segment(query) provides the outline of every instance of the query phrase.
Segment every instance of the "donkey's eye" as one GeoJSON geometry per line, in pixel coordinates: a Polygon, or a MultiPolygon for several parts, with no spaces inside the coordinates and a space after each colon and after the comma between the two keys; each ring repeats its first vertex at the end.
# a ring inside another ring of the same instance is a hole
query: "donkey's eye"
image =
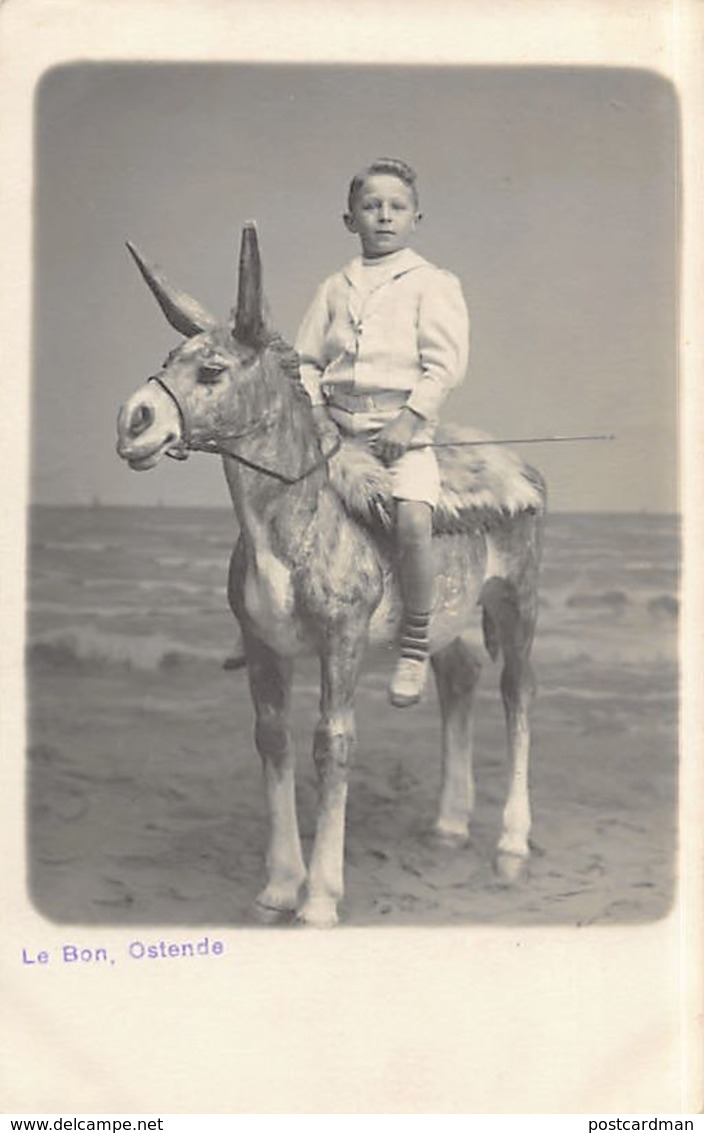
{"type": "Polygon", "coordinates": [[[213,359],[199,364],[198,373],[198,380],[199,384],[212,385],[216,384],[221,380],[223,373],[227,367],[226,362],[219,360],[213,359]]]}

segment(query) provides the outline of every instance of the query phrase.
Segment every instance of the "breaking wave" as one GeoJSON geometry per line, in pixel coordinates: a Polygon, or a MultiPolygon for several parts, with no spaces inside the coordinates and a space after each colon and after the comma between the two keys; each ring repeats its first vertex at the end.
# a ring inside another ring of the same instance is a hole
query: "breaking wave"
{"type": "Polygon", "coordinates": [[[102,632],[90,626],[51,631],[31,640],[27,648],[28,660],[42,667],[58,669],[79,669],[118,666],[136,670],[154,671],[183,665],[213,662],[223,664],[224,652],[223,648],[193,646],[158,633],[144,636],[129,636],[102,632]]]}

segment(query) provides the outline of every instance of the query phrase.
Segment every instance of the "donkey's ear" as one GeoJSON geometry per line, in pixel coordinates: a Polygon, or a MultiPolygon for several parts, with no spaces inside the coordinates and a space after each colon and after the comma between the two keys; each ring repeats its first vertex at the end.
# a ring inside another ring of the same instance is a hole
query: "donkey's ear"
{"type": "Polygon", "coordinates": [[[180,333],[187,337],[192,337],[206,330],[215,329],[219,321],[196,300],[168,282],[161,269],[147,260],[129,240],[127,246],[143,277],[156,299],[170,324],[180,333]]]}
{"type": "Polygon", "coordinates": [[[234,313],[233,330],[234,337],[240,342],[253,346],[260,345],[267,327],[267,312],[262,286],[262,272],[256,224],[251,221],[245,224],[242,233],[240,252],[237,303],[234,313]]]}

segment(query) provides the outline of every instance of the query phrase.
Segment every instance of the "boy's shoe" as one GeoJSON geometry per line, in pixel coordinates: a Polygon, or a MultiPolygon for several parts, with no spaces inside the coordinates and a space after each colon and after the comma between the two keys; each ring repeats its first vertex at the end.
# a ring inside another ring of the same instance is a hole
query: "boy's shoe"
{"type": "Polygon", "coordinates": [[[427,657],[421,660],[402,656],[398,662],[389,689],[389,697],[391,704],[397,707],[411,706],[419,701],[423,692],[427,678],[428,664],[427,657]]]}

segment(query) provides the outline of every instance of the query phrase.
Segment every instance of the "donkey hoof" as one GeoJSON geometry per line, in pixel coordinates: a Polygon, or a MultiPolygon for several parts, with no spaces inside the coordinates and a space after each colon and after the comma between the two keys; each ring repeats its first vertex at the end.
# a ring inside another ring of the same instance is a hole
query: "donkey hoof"
{"type": "Polygon", "coordinates": [[[292,919],[296,911],[298,889],[293,893],[286,892],[278,887],[268,886],[256,897],[254,906],[257,919],[266,924],[282,923],[292,919]]]}
{"type": "Polygon", "coordinates": [[[294,914],[293,911],[286,909],[279,909],[267,907],[254,902],[254,917],[257,922],[262,925],[281,925],[290,923],[293,919],[294,914]]]}
{"type": "Polygon", "coordinates": [[[451,825],[438,822],[427,834],[427,839],[431,846],[445,847],[449,849],[466,849],[470,844],[470,834],[466,825],[451,825]]]}
{"type": "Polygon", "coordinates": [[[335,927],[338,923],[336,901],[325,898],[314,898],[307,900],[299,910],[296,916],[296,921],[299,925],[309,927],[327,929],[335,927]]]}
{"type": "Polygon", "coordinates": [[[498,851],[495,858],[495,870],[501,882],[508,886],[516,885],[526,880],[528,873],[528,860],[527,856],[502,851],[498,851]]]}

